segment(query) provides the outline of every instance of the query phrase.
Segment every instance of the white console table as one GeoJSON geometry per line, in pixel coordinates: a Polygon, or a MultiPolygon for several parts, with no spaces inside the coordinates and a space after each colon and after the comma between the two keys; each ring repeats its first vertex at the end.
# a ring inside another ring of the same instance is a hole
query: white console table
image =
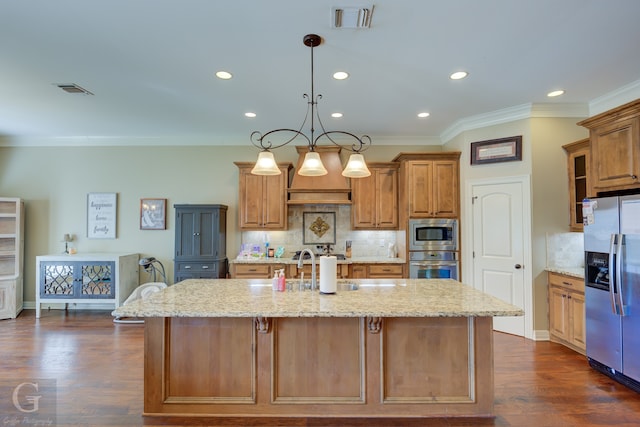
{"type": "Polygon", "coordinates": [[[69,255],[65,254],[36,256],[36,318],[40,317],[42,303],[62,303],[66,305],[70,303],[95,304],[113,304],[115,309],[120,306],[139,284],[138,266],[139,254],[123,253],[89,253],[69,255]]]}

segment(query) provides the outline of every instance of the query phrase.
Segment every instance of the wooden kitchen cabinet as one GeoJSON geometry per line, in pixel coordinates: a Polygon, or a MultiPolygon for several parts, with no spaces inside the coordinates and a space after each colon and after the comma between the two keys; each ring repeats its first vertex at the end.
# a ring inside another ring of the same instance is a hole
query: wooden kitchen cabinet
{"type": "Polygon", "coordinates": [[[590,130],[591,157],[591,185],[595,193],[611,191],[636,189],[640,188],[640,99],[603,113],[578,123],[590,130]]]}
{"type": "Polygon", "coordinates": [[[231,274],[232,278],[253,279],[272,279],[275,273],[281,269],[285,269],[285,276],[290,279],[294,273],[295,275],[295,265],[280,263],[276,264],[268,263],[233,263],[231,269],[231,274]]]}
{"type": "Polygon", "coordinates": [[[250,174],[254,164],[247,162],[235,162],[239,170],[239,220],[238,225],[241,230],[285,230],[287,226],[287,191],[289,180],[289,173],[292,168],[290,163],[277,164],[282,174],[270,176],[262,176],[250,174]]]}
{"type": "Polygon", "coordinates": [[[371,172],[371,176],[364,178],[351,179],[351,192],[352,196],[351,221],[352,229],[398,229],[398,175],[399,163],[369,163],[368,167],[371,172]]]}
{"type": "Polygon", "coordinates": [[[589,187],[590,181],[590,140],[587,138],[564,146],[563,147],[567,154],[567,168],[569,184],[569,193],[570,231],[583,231],[583,220],[582,205],[583,199],[591,195],[591,191],[589,187]]]}
{"type": "Polygon", "coordinates": [[[399,205],[408,207],[408,218],[457,218],[459,214],[459,164],[460,152],[439,152],[434,153],[402,153],[393,159],[401,163],[400,173],[401,177],[400,187],[405,189],[406,195],[399,205]]]}
{"type": "Polygon", "coordinates": [[[388,263],[390,264],[351,264],[350,269],[349,278],[359,279],[362,278],[404,278],[404,265],[402,264],[388,263]]]}
{"type": "Polygon", "coordinates": [[[560,343],[582,354],[585,354],[586,346],[585,313],[584,280],[561,274],[552,272],[548,272],[549,294],[549,328],[551,341],[560,343]]]}

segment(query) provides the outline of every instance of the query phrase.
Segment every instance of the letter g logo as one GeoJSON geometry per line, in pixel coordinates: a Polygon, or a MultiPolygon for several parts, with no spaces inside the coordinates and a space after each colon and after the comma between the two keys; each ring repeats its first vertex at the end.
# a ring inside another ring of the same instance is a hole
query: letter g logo
{"type": "Polygon", "coordinates": [[[18,385],[14,390],[12,397],[12,401],[15,407],[21,412],[30,413],[38,411],[39,407],[39,399],[43,396],[37,395],[29,395],[25,396],[27,402],[28,402],[32,405],[32,409],[26,409],[22,407],[19,401],[19,394],[22,388],[26,386],[32,386],[37,393],[38,389],[38,383],[30,383],[26,382],[18,385]]]}

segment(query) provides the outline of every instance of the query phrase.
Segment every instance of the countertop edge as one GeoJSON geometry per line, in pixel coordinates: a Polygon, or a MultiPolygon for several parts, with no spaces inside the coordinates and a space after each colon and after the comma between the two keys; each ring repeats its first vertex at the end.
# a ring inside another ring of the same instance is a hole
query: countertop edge
{"type": "Polygon", "coordinates": [[[578,267],[558,267],[552,266],[554,267],[546,267],[545,269],[546,271],[561,274],[575,278],[584,279],[584,268],[578,267]]]}

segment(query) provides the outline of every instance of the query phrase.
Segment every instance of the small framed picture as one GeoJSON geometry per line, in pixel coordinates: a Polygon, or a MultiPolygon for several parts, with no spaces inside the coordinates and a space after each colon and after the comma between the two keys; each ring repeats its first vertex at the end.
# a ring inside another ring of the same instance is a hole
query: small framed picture
{"type": "Polygon", "coordinates": [[[155,199],[146,198],[141,199],[140,208],[140,229],[145,230],[162,230],[166,229],[166,199],[155,199]]]}
{"type": "Polygon", "coordinates": [[[91,239],[116,239],[117,200],[117,193],[89,193],[87,196],[87,237],[91,239]]]}
{"type": "Polygon", "coordinates": [[[514,136],[512,137],[490,140],[471,143],[471,165],[477,165],[481,164],[514,161],[518,161],[522,160],[522,136],[514,136]]]}
{"type": "Polygon", "coordinates": [[[336,212],[303,212],[303,244],[336,244],[336,212]]]}

